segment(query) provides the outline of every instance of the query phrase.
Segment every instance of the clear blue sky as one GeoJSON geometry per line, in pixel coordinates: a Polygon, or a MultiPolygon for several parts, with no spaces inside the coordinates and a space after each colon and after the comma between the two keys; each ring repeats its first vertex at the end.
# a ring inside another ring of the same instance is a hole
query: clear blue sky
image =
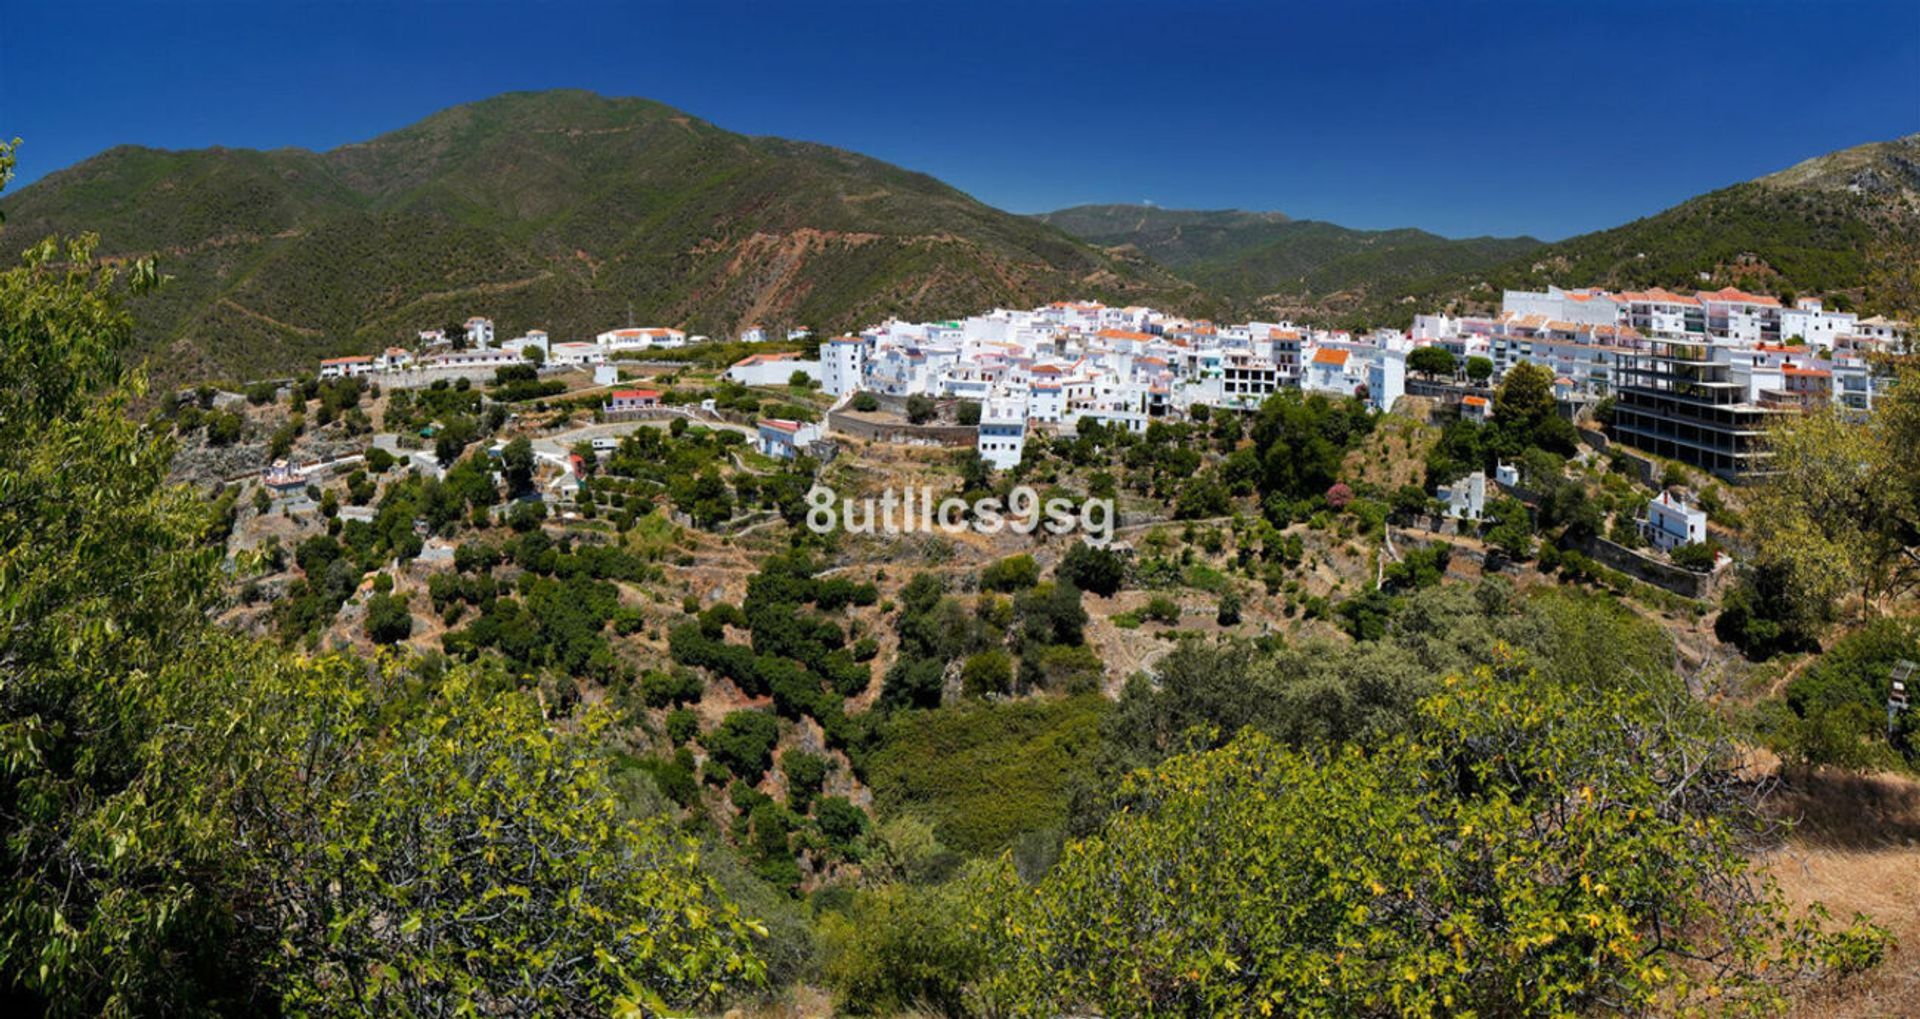
{"type": "Polygon", "coordinates": [[[1148,200],[1167,207],[1270,209],[1362,227],[1416,225],[1451,235],[1528,232],[1548,239],[1608,226],[1826,151],[1920,130],[1920,0],[1718,0],[1701,3],[1132,3],[998,2],[648,5],[644,3],[96,2],[9,0],[0,21],[0,136],[23,136],[19,184],[118,144],[326,148],[400,127],[443,107],[511,90],[568,87],[659,99],[730,129],[831,143],[933,174],[1002,208],[1029,213],[1077,203],[1148,200]]]}

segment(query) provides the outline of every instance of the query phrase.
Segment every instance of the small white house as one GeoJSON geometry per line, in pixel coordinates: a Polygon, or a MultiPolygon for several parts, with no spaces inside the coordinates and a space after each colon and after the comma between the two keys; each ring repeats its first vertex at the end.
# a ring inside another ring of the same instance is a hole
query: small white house
{"type": "Polygon", "coordinates": [[[1315,351],[1307,367],[1301,383],[1303,388],[1309,391],[1331,392],[1349,396],[1354,394],[1359,382],[1352,364],[1352,351],[1344,348],[1322,347],[1315,351]]]}
{"type": "Polygon", "coordinates": [[[274,497],[286,497],[303,492],[308,482],[307,474],[282,459],[273,462],[262,474],[262,484],[274,497]]]}
{"type": "Polygon", "coordinates": [[[767,337],[764,328],[756,323],[743,328],[739,337],[740,342],[754,344],[766,342],[767,337]]]}
{"type": "Polygon", "coordinates": [[[822,435],[820,428],[816,425],[785,419],[766,419],[758,423],[758,442],[760,452],[768,456],[781,459],[792,459],[806,451],[809,446],[820,439],[822,435]]]}
{"type": "Polygon", "coordinates": [[[318,377],[324,379],[359,376],[371,373],[376,369],[375,357],[366,355],[358,355],[321,360],[318,377]]]}
{"type": "Polygon", "coordinates": [[[607,356],[606,349],[594,343],[577,342],[553,343],[548,350],[546,360],[548,364],[558,366],[589,366],[605,363],[607,356]]]}
{"type": "Polygon", "coordinates": [[[605,412],[609,414],[617,414],[652,409],[661,406],[661,391],[652,389],[621,389],[613,391],[604,407],[605,412]]]}
{"type": "Polygon", "coordinates": [[[1642,522],[1644,534],[1650,544],[1662,551],[1670,551],[1683,545],[1705,543],[1707,539],[1707,515],[1704,511],[1689,505],[1667,490],[1649,501],[1646,518],[1642,522]]]}
{"type": "Polygon", "coordinates": [[[1477,395],[1468,395],[1462,398],[1460,408],[1460,414],[1463,419],[1479,424],[1484,424],[1492,419],[1492,404],[1488,398],[1477,395]]]}
{"type": "Polygon", "coordinates": [[[816,360],[802,360],[797,353],[776,354],[753,354],[736,362],[723,373],[725,379],[747,386],[779,386],[788,384],[794,372],[801,372],[814,382],[821,379],[821,363],[816,360]]]}
{"type": "Polygon", "coordinates": [[[536,348],[540,350],[543,358],[550,354],[551,347],[548,334],[542,330],[531,330],[525,334],[501,344],[501,349],[517,353],[525,358],[527,350],[536,348]]]}
{"type": "Polygon", "coordinates": [[[1475,471],[1466,477],[1439,487],[1435,495],[1446,507],[1445,514],[1455,519],[1477,521],[1483,518],[1486,500],[1487,478],[1484,471],[1475,471]]]}
{"type": "Polygon", "coordinates": [[[492,344],[494,337],[494,323],[489,319],[482,317],[471,317],[464,323],[467,343],[471,346],[477,348],[484,348],[492,344]]]}
{"type": "Polygon", "coordinates": [[[1027,408],[1023,400],[995,398],[985,402],[978,427],[977,450],[980,457],[997,469],[1005,470],[1017,466],[1022,458],[1027,427],[1027,408]]]}

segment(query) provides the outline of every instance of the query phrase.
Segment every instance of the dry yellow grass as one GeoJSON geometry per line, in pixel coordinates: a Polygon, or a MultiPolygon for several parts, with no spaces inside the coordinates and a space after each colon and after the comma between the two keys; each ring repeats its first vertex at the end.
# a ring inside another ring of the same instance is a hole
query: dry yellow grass
{"type": "Polygon", "coordinates": [[[1893,775],[1862,776],[1820,773],[1786,775],[1786,791],[1774,804],[1782,817],[1793,819],[1797,826],[1783,847],[1764,864],[1792,903],[1823,902],[1839,921],[1861,912],[1888,929],[1899,943],[1873,972],[1812,989],[1787,1013],[1794,1019],[1875,1019],[1882,1017],[1920,1016],[1920,782],[1893,775]]]}

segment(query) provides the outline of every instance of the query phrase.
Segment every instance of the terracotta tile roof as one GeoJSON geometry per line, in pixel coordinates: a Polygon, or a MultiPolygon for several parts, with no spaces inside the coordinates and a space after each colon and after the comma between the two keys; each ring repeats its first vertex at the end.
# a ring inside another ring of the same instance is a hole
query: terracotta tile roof
{"type": "Polygon", "coordinates": [[[1313,363],[1334,366],[1343,366],[1347,363],[1350,352],[1344,349],[1322,348],[1314,352],[1313,363]]]}
{"type": "Polygon", "coordinates": [[[1632,303],[1652,303],[1690,305],[1697,305],[1701,303],[1699,299],[1675,293],[1657,287],[1648,291],[1640,292],[1625,292],[1619,296],[1632,303]]]}
{"type": "Polygon", "coordinates": [[[1718,291],[1698,291],[1696,297],[1702,301],[1713,301],[1725,303],[1742,303],[1773,307],[1781,307],[1779,300],[1775,297],[1746,293],[1730,285],[1718,291]]]}
{"type": "Polygon", "coordinates": [[[745,367],[759,364],[792,360],[796,360],[800,355],[796,352],[755,354],[736,362],[730,367],[745,367]]]}

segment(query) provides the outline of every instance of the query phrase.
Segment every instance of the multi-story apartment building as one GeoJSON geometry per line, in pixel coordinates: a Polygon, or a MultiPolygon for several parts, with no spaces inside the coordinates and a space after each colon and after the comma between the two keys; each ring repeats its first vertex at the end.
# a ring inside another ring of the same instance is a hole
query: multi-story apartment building
{"type": "Polygon", "coordinates": [[[1616,367],[1618,384],[1611,431],[1626,442],[1645,451],[1685,462],[1723,477],[1733,478],[1764,470],[1766,457],[1762,441],[1771,417],[1781,411],[1764,406],[1752,397],[1749,385],[1733,377],[1733,364],[1716,356],[1716,347],[1703,338],[1657,337],[1650,340],[1650,348],[1623,358],[1616,367]]]}

